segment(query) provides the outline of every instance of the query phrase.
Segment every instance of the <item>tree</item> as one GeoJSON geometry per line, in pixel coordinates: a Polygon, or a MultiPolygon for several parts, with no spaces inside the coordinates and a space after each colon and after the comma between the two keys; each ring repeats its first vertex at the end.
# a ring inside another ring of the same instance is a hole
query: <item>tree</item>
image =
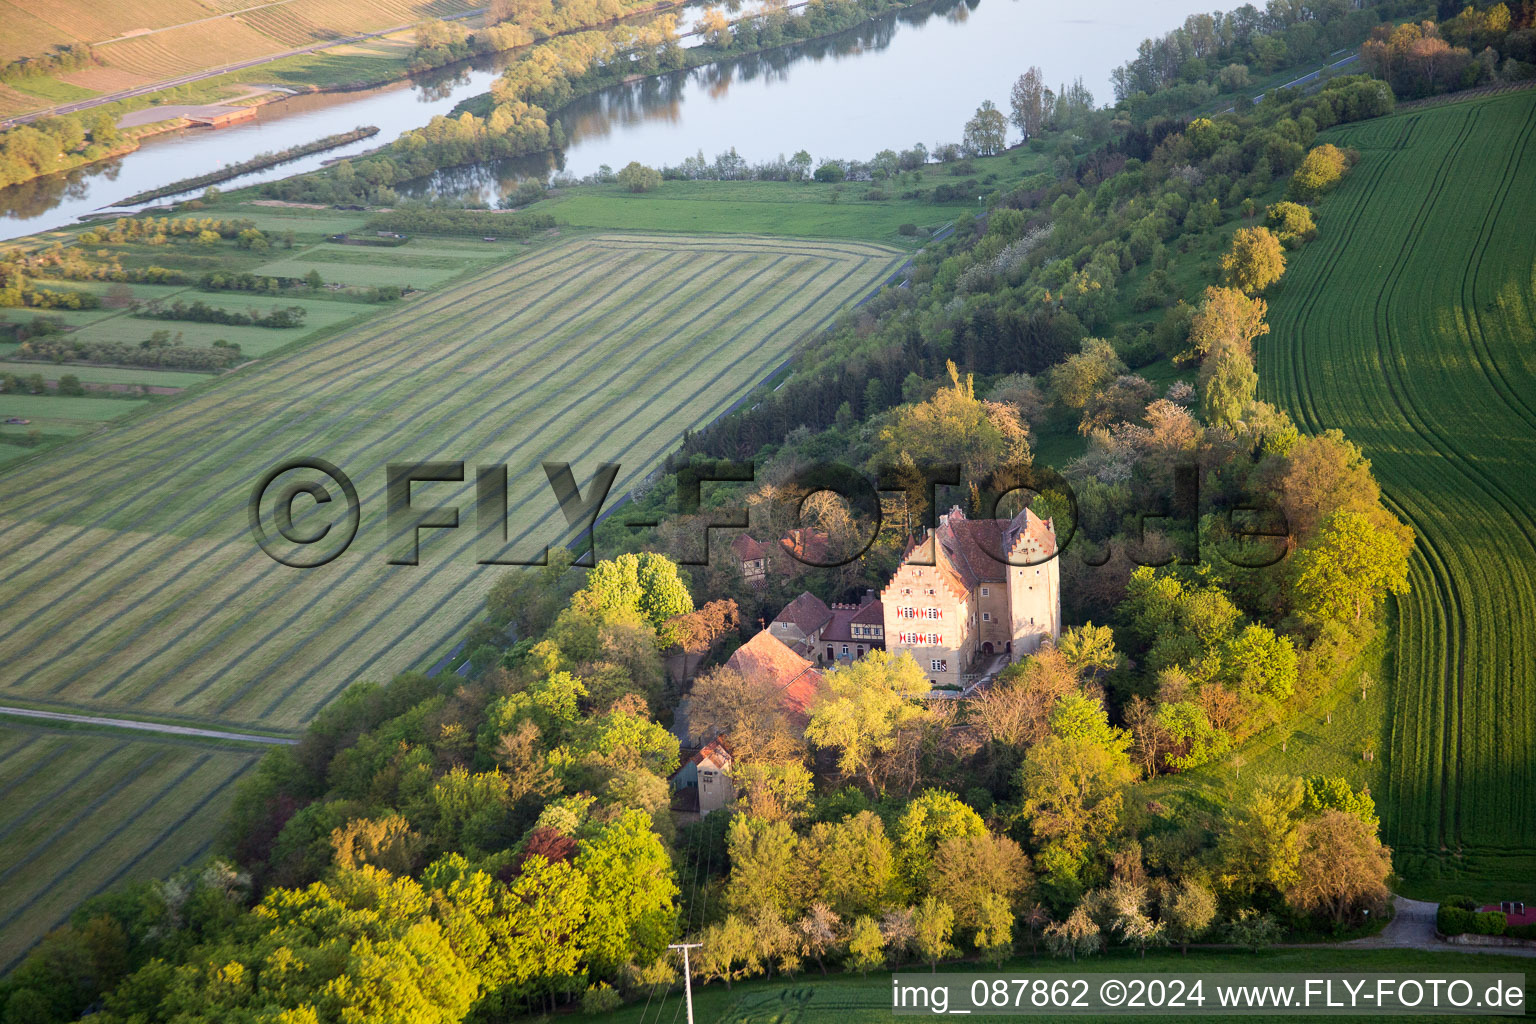
{"type": "Polygon", "coordinates": [[[1380,505],[1380,489],[1371,472],[1371,465],[1359,447],[1333,428],[1319,435],[1302,437],[1285,456],[1279,471],[1277,500],[1284,515],[1291,537],[1304,544],[1311,541],[1327,517],[1337,510],[1348,509],[1379,517],[1385,514],[1380,505]]]}
{"type": "Polygon", "coordinates": [[[825,958],[839,943],[841,931],[841,919],[825,902],[817,901],[810,904],[804,916],[797,921],[795,926],[806,954],[815,958],[823,973],[826,973],[825,958]]]}
{"type": "Polygon", "coordinates": [[[988,898],[995,897],[1001,900],[1010,917],[1019,898],[1031,885],[1031,876],[1028,858],[1013,839],[989,834],[947,838],[939,843],[933,862],[929,891],[942,894],[956,909],[956,924],[960,929],[978,931],[989,927],[984,917],[984,907],[988,898]]]}
{"type": "Polygon", "coordinates": [[[984,100],[971,120],[966,123],[963,136],[963,144],[968,151],[978,156],[989,156],[1001,152],[1006,146],[1007,120],[1001,111],[989,100],[984,100]]]}
{"type": "Polygon", "coordinates": [[[859,916],[852,926],[848,944],[850,966],[858,969],[861,975],[867,974],[868,969],[882,967],[885,957],[885,942],[879,924],[874,918],[867,916],[859,916]]]}
{"type": "Polygon", "coordinates": [[[1336,928],[1360,919],[1368,912],[1383,912],[1391,896],[1385,882],[1392,870],[1390,850],[1380,843],[1375,826],[1356,814],[1331,808],[1302,823],[1299,829],[1300,851],[1296,881],[1285,893],[1287,903],[1302,913],[1327,916],[1336,928]]]}
{"type": "Polygon", "coordinates": [[[1266,207],[1267,225],[1281,242],[1288,248],[1295,248],[1315,237],[1316,228],[1311,209],[1305,206],[1291,201],[1284,201],[1266,207]]]}
{"type": "Polygon", "coordinates": [[[778,763],[797,760],[802,756],[803,746],[780,707],[780,695],[774,683],[761,677],[751,681],[729,666],[717,666],[699,675],[690,692],[688,718],[690,729],[696,738],[718,735],[726,737],[735,758],[743,761],[778,763]]]}
{"type": "Polygon", "coordinates": [[[745,815],[735,815],[731,820],[727,835],[727,846],[731,867],[725,894],[726,904],[733,912],[749,916],[763,906],[770,906],[784,915],[797,909],[804,880],[800,873],[799,840],[787,822],[761,820],[745,815]]]}
{"type": "Polygon", "coordinates": [[[718,8],[710,7],[703,12],[698,23],[698,29],[704,38],[712,45],[722,49],[729,49],[732,39],[729,20],[724,12],[718,8]]]}
{"type": "Polygon", "coordinates": [[[1303,799],[1303,788],[1300,779],[1265,777],[1259,779],[1225,814],[1216,852],[1219,868],[1218,883],[1236,899],[1249,903],[1259,893],[1283,894],[1296,882],[1299,856],[1297,815],[1303,799]]]}
{"type": "Polygon", "coordinates": [[[1208,423],[1236,432],[1255,404],[1258,380],[1251,357],[1238,350],[1227,348],[1215,353],[1202,363],[1199,378],[1202,414],[1208,423]]]}
{"type": "Polygon", "coordinates": [[[962,464],[967,479],[980,480],[1002,465],[1030,462],[1028,443],[1015,412],[1001,404],[977,399],[971,375],[962,378],[952,360],[946,364],[952,387],[941,388],[928,400],[901,408],[892,422],[881,430],[879,440],[884,463],[897,466],[908,459],[918,465],[962,464]]]}
{"type": "Polygon", "coordinates": [[[896,837],[902,874],[912,891],[921,892],[926,889],[940,844],[946,839],[960,837],[979,837],[987,834],[986,825],[977,813],[953,794],[942,790],[930,789],[908,804],[896,827],[896,837]]]}
{"type": "Polygon", "coordinates": [[[632,161],[618,172],[617,179],[618,183],[634,193],[644,193],[660,187],[662,180],[660,172],[637,161],[632,161]]]}
{"type": "Polygon", "coordinates": [[[985,893],[980,896],[975,915],[974,945],[978,952],[997,967],[1013,952],[1012,932],[1014,921],[1014,911],[1008,900],[998,893],[985,893]]]}
{"type": "Polygon", "coordinates": [[[1127,753],[1132,739],[1127,731],[1110,727],[1103,706],[1078,695],[1068,695],[1058,702],[1051,716],[1051,735],[1030,749],[1019,774],[1022,816],[1040,849],[1036,864],[1058,884],[1073,885],[1090,859],[1104,847],[1117,823],[1123,799],[1120,789],[1137,775],[1127,753]]]}
{"type": "Polygon", "coordinates": [[[694,961],[696,974],[706,981],[715,978],[724,981],[729,991],[733,980],[752,961],[754,944],[752,932],[748,925],[736,914],[729,914],[724,920],[705,929],[699,938],[700,946],[694,961]]]}
{"type": "Polygon", "coordinates": [[[930,963],[931,970],[935,973],[937,962],[955,952],[951,939],[954,927],[954,912],[949,904],[933,896],[928,896],[915,908],[913,917],[914,947],[922,959],[930,963]]]}
{"type": "Polygon", "coordinates": [[[1269,327],[1265,321],[1268,306],[1262,298],[1250,298],[1239,289],[1208,286],[1203,294],[1201,303],[1189,321],[1188,348],[1175,358],[1180,362],[1203,360],[1216,353],[1234,349],[1251,357],[1253,340],[1269,333],[1269,327]]]}
{"type": "Polygon", "coordinates": [[[1095,626],[1091,621],[1080,627],[1071,627],[1063,632],[1057,647],[1067,664],[1080,673],[1086,674],[1090,677],[1111,672],[1120,666],[1122,659],[1116,647],[1112,629],[1107,626],[1095,626]]]}
{"type": "Polygon", "coordinates": [[[1221,258],[1221,267],[1229,283],[1249,294],[1260,292],[1282,277],[1285,269],[1284,251],[1279,239],[1265,227],[1239,228],[1234,234],[1231,250],[1221,258]]]}
{"type": "Polygon", "coordinates": [[[1040,134],[1047,113],[1044,101],[1046,91],[1041,70],[1037,67],[1031,67],[1014,82],[1011,92],[1011,121],[1019,130],[1025,140],[1040,134]]]}
{"type": "Polygon", "coordinates": [[[1186,877],[1164,898],[1163,916],[1170,938],[1181,945],[1182,952],[1187,955],[1188,943],[1198,940],[1209,931],[1217,912],[1217,899],[1210,889],[1194,878],[1186,877]]]}
{"type": "Polygon", "coordinates": [[[574,863],[587,879],[591,900],[581,939],[593,970],[616,977],[628,962],[648,963],[661,956],[677,927],[678,915],[676,900],[678,893],[672,862],[663,843],[651,826],[651,815],[634,808],[622,811],[614,821],[579,843],[574,863]]]}
{"type": "Polygon", "coordinates": [[[1055,956],[1069,956],[1074,963],[1079,954],[1087,956],[1099,951],[1102,932],[1087,908],[1091,894],[1077,904],[1071,913],[1064,921],[1048,925],[1044,930],[1047,945],[1055,956]]]}
{"type": "Polygon", "coordinates": [[[1113,922],[1113,927],[1127,944],[1136,947],[1143,958],[1148,945],[1161,944],[1167,942],[1163,923],[1154,921],[1147,911],[1147,893],[1144,885],[1118,878],[1111,883],[1105,897],[1113,922]]]}
{"type": "Polygon", "coordinates": [[[1346,152],[1331,144],[1323,144],[1309,151],[1292,177],[1290,184],[1290,192],[1292,196],[1304,202],[1314,201],[1336,186],[1349,168],[1350,160],[1346,152]]]}
{"type": "Polygon", "coordinates": [[[868,810],[846,817],[839,823],[818,822],[801,842],[801,859],[810,866],[806,881],[811,889],[841,915],[880,914],[897,902],[901,886],[895,849],[879,816],[868,810]]]}
{"type": "Polygon", "coordinates": [[[874,764],[879,754],[892,748],[900,728],[923,713],[910,699],[928,692],[926,680],[908,651],[895,656],[877,648],[856,662],[836,668],[827,674],[827,691],[816,701],[804,736],[814,745],[839,749],[838,768],[846,775],[863,774],[872,790],[875,786],[874,764]]]}
{"type": "Polygon", "coordinates": [[[658,647],[671,647],[677,640],[669,620],[693,611],[693,602],[686,583],[680,576],[677,564],[663,556],[650,552],[620,554],[616,559],[600,561],[589,573],[586,586],[574,596],[572,609],[636,609],[656,631],[658,647]]]}
{"type": "Polygon", "coordinates": [[[1325,522],[1315,543],[1299,552],[1292,561],[1298,605],[1303,613],[1321,622],[1349,619],[1358,624],[1364,616],[1371,615],[1386,593],[1400,595],[1408,592],[1407,561],[1413,542],[1412,531],[1403,525],[1378,524],[1359,512],[1345,509],[1334,512],[1325,522]]]}

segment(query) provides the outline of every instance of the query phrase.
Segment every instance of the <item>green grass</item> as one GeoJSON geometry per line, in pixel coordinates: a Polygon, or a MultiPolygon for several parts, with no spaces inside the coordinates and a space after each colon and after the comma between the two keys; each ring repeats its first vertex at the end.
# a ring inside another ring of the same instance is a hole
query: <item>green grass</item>
{"type": "Polygon", "coordinates": [[[1021,149],[999,156],[971,160],[973,172],[955,177],[942,165],[931,165],[919,172],[902,174],[899,181],[846,183],[729,181],[667,181],[651,193],[635,194],[618,185],[577,186],[564,189],[528,209],[553,214],[559,222],[573,226],[658,231],[739,233],[867,239],[908,248],[920,247],[927,239],[926,231],[910,237],[897,231],[903,223],[934,231],[964,212],[979,212],[976,201],[936,204],[928,198],[935,185],[992,179],[977,194],[1018,181],[1043,169],[1045,157],[1021,149]],[[863,198],[874,189],[885,196],[877,201],[863,198]],[[902,199],[902,193],[922,191],[922,198],[902,199]]]}
{"type": "Polygon", "coordinates": [[[1171,822],[1201,813],[1214,818],[1231,805],[1242,788],[1261,775],[1280,774],[1301,777],[1320,775],[1341,777],[1357,790],[1366,789],[1380,803],[1386,790],[1383,752],[1388,744],[1391,707],[1391,649],[1385,629],[1338,678],[1332,690],[1314,698],[1299,697],[1283,728],[1272,728],[1250,739],[1224,760],[1188,772],[1157,777],[1137,787],[1138,801],[1156,801],[1164,807],[1161,817],[1171,822]]]}
{"type": "MultiPolygon", "coordinates": [[[[1321,974],[1332,972],[1388,973],[1424,976],[1445,971],[1531,973],[1529,958],[1398,950],[1306,949],[1273,949],[1260,953],[1196,950],[1186,957],[1170,950],[1151,951],[1143,960],[1123,950],[1076,961],[1038,957],[1020,957],[1002,964],[1001,972],[1032,978],[1086,978],[1091,985],[1099,975],[1246,973],[1251,972],[1321,974]]],[[[820,975],[812,962],[807,971],[797,978],[739,982],[729,990],[719,981],[693,988],[694,1020],[701,1024],[887,1024],[893,1019],[890,973],[820,975]]],[[[658,990],[647,999],[613,1012],[587,1018],[595,1024],[646,1024],[672,1021],[683,994],[658,990]]],[[[1213,1010],[1214,994],[1206,985],[1203,1011],[1189,1016],[1202,1021],[1250,1020],[1254,1017],[1224,1016],[1213,1010]]],[[[968,963],[943,966],[939,973],[995,973],[991,964],[968,963]]],[[[1002,1016],[992,1019],[1039,1020],[1063,1018],[1036,1013],[1002,1016]]],[[[1124,1019],[1124,1014],[1098,1017],[1074,1014],[1065,1019],[1115,1021],[1124,1019]]],[[[927,965],[907,965],[900,973],[928,977],[927,965]]],[[[1453,1020],[1462,1018],[1424,1016],[1419,1020],[1453,1020]]]]}
{"type": "Polygon", "coordinates": [[[41,372],[45,379],[53,380],[63,373],[73,374],[84,383],[142,385],[170,387],[187,387],[213,379],[211,374],[183,371],[79,365],[60,365],[31,362],[0,362],[0,373],[11,373],[22,377],[41,372]]]}
{"type": "Polygon", "coordinates": [[[1400,600],[1384,791],[1377,791],[1388,841],[1410,892],[1431,897],[1458,890],[1492,898],[1536,898],[1536,517],[1536,351],[1530,342],[1536,331],[1536,189],[1536,94],[1517,93],[1405,113],[1329,132],[1326,138],[1361,151],[1361,161],[1319,211],[1320,237],[1294,257],[1284,282],[1269,296],[1272,333],[1258,349],[1265,397],[1282,403],[1309,430],[1337,427],[1365,448],[1392,508],[1417,531],[1409,595],[1400,600]]]}
{"type": "Polygon", "coordinates": [[[163,876],[178,865],[205,856],[234,792],[234,782],[255,762],[255,752],[145,739],[35,729],[8,722],[0,724],[0,943],[0,975],[8,971],[34,942],[65,921],[81,902],[118,882],[163,876]]]}
{"type": "MultiPolygon", "coordinates": [[[[70,397],[65,396],[20,394],[0,393],[0,419],[16,416],[34,419],[34,427],[42,419],[94,423],[115,418],[149,403],[145,400],[104,396],[70,397]]],[[[51,377],[57,368],[51,365],[36,364],[36,372],[43,372],[46,377],[51,377]]]]}
{"type": "Polygon", "coordinates": [[[278,728],[297,728],[349,683],[426,665],[460,632],[501,570],[479,567],[473,531],[474,465],[509,465],[512,553],[525,558],[567,533],[539,462],[571,461],[583,488],[601,461],[621,464],[611,501],[643,479],[686,430],[706,423],[792,352],[801,339],[890,274],[906,257],[898,249],[855,242],[607,234],[563,237],[484,273],[394,305],[374,320],[249,367],[24,465],[0,480],[0,612],[6,624],[0,652],[8,668],[0,696],[60,709],[95,708],[278,728]],[[278,565],[259,550],[247,527],[246,499],[258,478],[277,461],[299,454],[323,456],[351,475],[362,497],[362,529],[348,553],[322,570],[302,571],[278,565]],[[466,459],[471,482],[417,485],[417,504],[457,504],[464,530],[425,531],[419,567],[387,565],[383,490],[386,464],[430,459],[466,459]]]}
{"type": "Polygon", "coordinates": [[[48,101],[53,104],[65,103],[90,98],[99,94],[97,91],[63,82],[52,78],[40,77],[17,81],[9,84],[16,90],[48,101]]]}

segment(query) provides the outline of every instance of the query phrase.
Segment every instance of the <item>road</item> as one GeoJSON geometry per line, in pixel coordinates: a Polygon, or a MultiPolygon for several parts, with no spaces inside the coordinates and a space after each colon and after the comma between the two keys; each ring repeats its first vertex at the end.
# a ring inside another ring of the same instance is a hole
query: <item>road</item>
{"type": "MultiPolygon", "coordinates": [[[[265,64],[278,60],[362,41],[411,29],[415,23],[411,23],[373,32],[320,42],[245,61],[230,64],[146,85],[102,95],[0,120],[0,129],[12,127],[46,117],[72,113],[123,100],[145,95],[265,64]]],[[[453,15],[441,20],[462,20],[484,13],[485,8],[479,8],[461,14],[453,15]]]]}
{"type": "Polygon", "coordinates": [[[297,740],[287,738],[172,725],[153,722],[61,713],[6,706],[0,706],[0,716],[10,716],[88,725],[103,726],[186,737],[278,745],[295,745],[297,740]]]}

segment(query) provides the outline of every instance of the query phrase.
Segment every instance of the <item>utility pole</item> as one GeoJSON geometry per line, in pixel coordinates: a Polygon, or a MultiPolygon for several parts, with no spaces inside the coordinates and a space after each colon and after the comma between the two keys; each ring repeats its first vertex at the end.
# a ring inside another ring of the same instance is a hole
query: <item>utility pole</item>
{"type": "Polygon", "coordinates": [[[691,975],[688,951],[692,948],[700,948],[701,942],[691,944],[672,944],[667,948],[681,950],[684,962],[685,995],[687,1014],[687,1024],[694,1024],[693,1007],[691,992],[691,975]]]}

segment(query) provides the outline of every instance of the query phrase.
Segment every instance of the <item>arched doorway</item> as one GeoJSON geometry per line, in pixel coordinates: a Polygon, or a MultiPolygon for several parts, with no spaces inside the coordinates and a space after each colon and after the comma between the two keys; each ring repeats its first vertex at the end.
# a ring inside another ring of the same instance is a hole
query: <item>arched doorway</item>
{"type": "Polygon", "coordinates": [[[987,641],[982,644],[982,649],[985,654],[990,655],[994,653],[994,648],[992,642],[987,641]]]}

